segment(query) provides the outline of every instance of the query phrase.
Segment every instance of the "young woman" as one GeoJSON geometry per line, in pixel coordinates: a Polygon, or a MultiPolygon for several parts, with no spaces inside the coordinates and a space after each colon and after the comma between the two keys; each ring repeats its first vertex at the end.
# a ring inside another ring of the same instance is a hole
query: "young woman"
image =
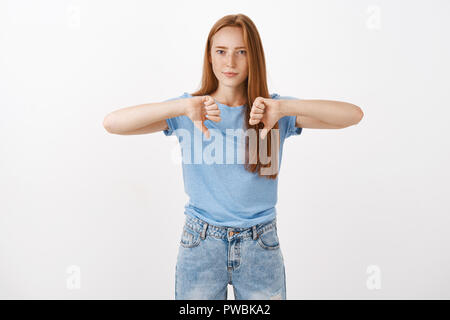
{"type": "Polygon", "coordinates": [[[116,110],[105,117],[104,126],[108,132],[118,134],[141,134],[163,131],[166,136],[176,134],[181,147],[184,185],[190,201],[184,206],[185,220],[181,236],[175,273],[175,299],[227,299],[227,284],[233,284],[235,299],[286,299],[286,286],[284,262],[277,233],[276,212],[278,174],[281,162],[284,139],[292,135],[299,135],[304,128],[337,129],[356,124],[363,118],[363,111],[357,106],[343,102],[324,100],[303,100],[268,92],[264,52],[258,31],[252,20],[242,14],[225,16],[215,23],[210,32],[206,44],[201,87],[197,92],[189,93],[158,103],[145,104],[116,110]]]}

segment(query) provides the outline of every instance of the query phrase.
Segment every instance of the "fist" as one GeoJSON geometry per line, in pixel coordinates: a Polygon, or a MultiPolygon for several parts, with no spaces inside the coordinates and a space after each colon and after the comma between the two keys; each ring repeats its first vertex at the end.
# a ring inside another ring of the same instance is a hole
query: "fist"
{"type": "Polygon", "coordinates": [[[217,122],[221,121],[220,115],[220,111],[214,99],[208,95],[203,96],[197,96],[190,99],[190,103],[186,111],[186,115],[192,120],[195,126],[203,132],[208,140],[210,137],[210,133],[208,129],[204,123],[205,120],[209,120],[217,122]]]}
{"type": "Polygon", "coordinates": [[[261,122],[264,124],[264,128],[261,131],[260,136],[263,140],[267,135],[268,131],[272,128],[281,117],[280,107],[279,100],[259,97],[257,97],[254,102],[251,108],[250,114],[249,125],[255,125],[261,122]]]}

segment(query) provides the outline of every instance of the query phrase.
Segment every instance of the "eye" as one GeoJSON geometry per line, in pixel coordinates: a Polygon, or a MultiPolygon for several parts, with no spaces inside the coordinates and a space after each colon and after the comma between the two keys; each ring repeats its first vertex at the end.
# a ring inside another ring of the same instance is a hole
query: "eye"
{"type": "MultiPolygon", "coordinates": [[[[223,52],[225,50],[216,50],[217,53],[222,54],[219,52],[223,52]]],[[[239,50],[239,52],[243,52],[244,55],[246,52],[245,50],[239,50]]]]}

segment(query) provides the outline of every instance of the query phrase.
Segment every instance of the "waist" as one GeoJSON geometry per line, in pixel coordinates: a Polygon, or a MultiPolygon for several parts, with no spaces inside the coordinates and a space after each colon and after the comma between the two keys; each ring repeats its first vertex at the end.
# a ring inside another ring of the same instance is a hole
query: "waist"
{"type": "Polygon", "coordinates": [[[264,208],[257,208],[254,212],[234,211],[227,210],[223,208],[200,208],[191,204],[190,201],[185,206],[185,214],[192,217],[197,218],[208,223],[209,224],[222,227],[243,228],[248,228],[252,226],[270,221],[276,217],[276,207],[264,208]]]}
{"type": "Polygon", "coordinates": [[[259,235],[266,231],[276,227],[276,218],[264,223],[256,224],[250,227],[231,227],[214,225],[207,222],[199,218],[187,215],[186,214],[185,224],[194,231],[201,233],[206,228],[206,234],[214,237],[222,239],[226,239],[234,235],[239,235],[240,238],[252,237],[254,236],[253,232],[256,231],[257,235],[259,235]]]}

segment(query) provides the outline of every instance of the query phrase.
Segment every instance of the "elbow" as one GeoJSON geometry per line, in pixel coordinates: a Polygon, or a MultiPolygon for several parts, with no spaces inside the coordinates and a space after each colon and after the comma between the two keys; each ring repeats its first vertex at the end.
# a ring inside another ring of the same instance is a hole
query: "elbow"
{"type": "Polygon", "coordinates": [[[346,123],[341,125],[340,128],[344,128],[356,125],[361,121],[364,115],[364,114],[361,108],[353,105],[355,110],[349,113],[346,120],[346,123]]]}
{"type": "Polygon", "coordinates": [[[359,111],[358,112],[358,119],[357,123],[359,123],[362,119],[364,117],[364,113],[360,107],[358,107],[359,111]]]}
{"type": "Polygon", "coordinates": [[[353,125],[355,125],[359,123],[362,119],[364,116],[364,114],[361,108],[356,106],[355,105],[356,109],[355,116],[354,115],[353,125]]]}
{"type": "Polygon", "coordinates": [[[114,129],[113,118],[112,114],[111,113],[107,115],[106,115],[103,121],[103,126],[107,132],[111,133],[115,133],[114,129]]]}

